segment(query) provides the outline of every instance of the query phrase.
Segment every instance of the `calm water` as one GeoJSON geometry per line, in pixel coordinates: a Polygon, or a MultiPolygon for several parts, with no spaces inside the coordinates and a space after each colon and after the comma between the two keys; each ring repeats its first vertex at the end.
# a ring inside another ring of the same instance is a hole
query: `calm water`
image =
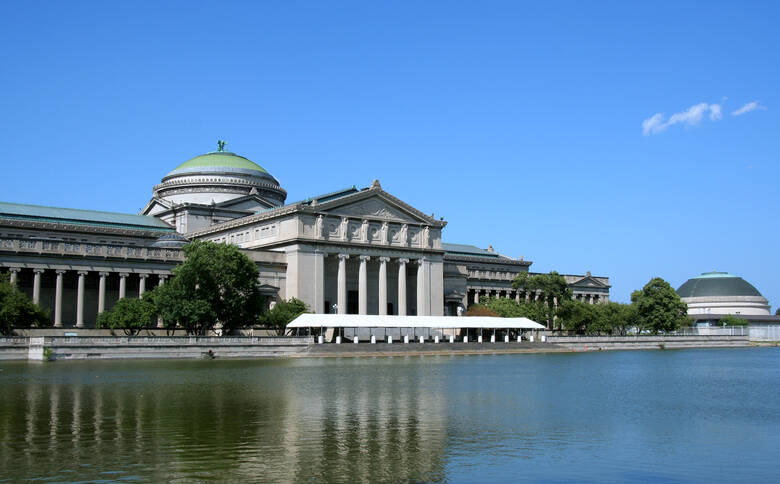
{"type": "Polygon", "coordinates": [[[439,356],[353,359],[311,359],[232,361],[0,362],[0,480],[86,481],[99,480],[187,481],[200,480],[292,482],[419,481],[473,482],[522,480],[551,481],[777,482],[780,469],[780,348],[575,353],[571,354],[439,356]]]}

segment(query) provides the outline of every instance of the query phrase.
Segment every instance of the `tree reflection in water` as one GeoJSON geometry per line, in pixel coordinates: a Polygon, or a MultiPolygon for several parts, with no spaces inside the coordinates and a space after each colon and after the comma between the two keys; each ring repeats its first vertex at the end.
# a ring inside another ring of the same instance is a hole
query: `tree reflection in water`
{"type": "Polygon", "coordinates": [[[436,381],[426,377],[422,364],[375,365],[353,361],[344,366],[321,360],[258,361],[187,361],[57,362],[53,364],[12,363],[4,366],[0,399],[0,464],[4,477],[76,480],[135,478],[156,480],[199,479],[297,481],[313,478],[326,481],[411,480],[439,481],[443,479],[444,407],[436,390],[436,381]]]}

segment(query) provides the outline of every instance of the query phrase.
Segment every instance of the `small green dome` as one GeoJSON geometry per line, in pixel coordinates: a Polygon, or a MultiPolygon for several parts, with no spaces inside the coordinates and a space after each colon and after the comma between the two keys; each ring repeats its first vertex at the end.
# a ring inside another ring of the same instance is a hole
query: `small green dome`
{"type": "Polygon", "coordinates": [[[183,176],[193,175],[222,176],[238,176],[255,178],[274,185],[280,184],[269,172],[259,165],[244,157],[231,152],[223,151],[215,151],[195,157],[179,165],[165,176],[162,181],[165,182],[183,176]]]}
{"type": "Polygon", "coordinates": [[[258,172],[269,175],[268,171],[259,165],[246,158],[231,152],[218,151],[204,154],[193,158],[177,166],[169,175],[190,172],[207,171],[209,172],[218,170],[225,171],[235,171],[242,172],[245,170],[251,172],[258,172]]]}

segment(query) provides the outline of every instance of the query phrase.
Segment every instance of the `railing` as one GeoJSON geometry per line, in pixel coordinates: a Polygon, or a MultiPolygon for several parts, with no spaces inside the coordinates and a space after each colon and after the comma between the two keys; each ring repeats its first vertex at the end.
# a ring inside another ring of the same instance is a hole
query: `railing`
{"type": "Polygon", "coordinates": [[[612,337],[635,338],[657,338],[661,336],[672,337],[699,336],[750,336],[750,326],[727,326],[725,327],[684,328],[674,332],[654,334],[648,333],[639,334],[631,333],[624,335],[604,333],[605,334],[591,334],[587,335],[577,334],[573,331],[561,331],[557,330],[553,332],[547,331],[541,332],[549,337],[581,338],[584,340],[596,338],[612,337]]]}
{"type": "Polygon", "coordinates": [[[53,255],[116,258],[130,259],[157,260],[179,262],[184,260],[183,252],[177,249],[124,246],[94,243],[82,243],[3,238],[0,242],[0,250],[19,253],[51,254],[53,255]]]}

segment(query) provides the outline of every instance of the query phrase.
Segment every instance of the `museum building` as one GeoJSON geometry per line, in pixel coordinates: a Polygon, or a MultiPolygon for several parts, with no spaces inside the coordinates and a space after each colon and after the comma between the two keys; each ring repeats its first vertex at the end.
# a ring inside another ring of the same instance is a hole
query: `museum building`
{"type": "MultiPolygon", "coordinates": [[[[442,234],[447,222],[429,215],[386,192],[377,180],[364,189],[353,186],[288,204],[287,193],[268,171],[246,158],[221,149],[190,159],[163,177],[140,215],[0,202],[0,267],[10,273],[11,281],[43,307],[51,309],[55,327],[93,327],[99,313],[112,307],[120,297],[140,297],[148,288],[164,283],[183,258],[181,247],[189,240],[204,240],[235,245],[259,266],[261,290],[272,301],[295,297],[307,303],[315,313],[398,315],[460,315],[481,296],[522,299],[535,297],[512,290],[511,283],[520,272],[528,272],[532,262],[473,246],[443,243],[442,234]]],[[[609,279],[587,275],[564,275],[576,299],[594,303],[609,301],[609,279]]]]}

